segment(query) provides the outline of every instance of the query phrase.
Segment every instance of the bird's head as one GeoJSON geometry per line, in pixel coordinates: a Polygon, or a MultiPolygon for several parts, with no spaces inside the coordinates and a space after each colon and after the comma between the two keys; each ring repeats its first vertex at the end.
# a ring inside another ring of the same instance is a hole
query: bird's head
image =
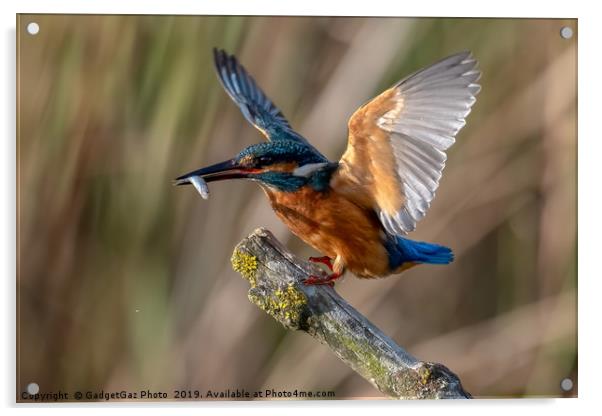
{"type": "Polygon", "coordinates": [[[262,184],[283,191],[292,192],[309,183],[318,190],[324,190],[328,185],[330,176],[338,164],[329,162],[312,148],[296,141],[284,140],[277,140],[252,145],[244,149],[232,159],[190,172],[177,178],[176,185],[182,185],[189,184],[192,177],[201,177],[207,182],[229,179],[237,179],[241,178],[255,180],[262,184]]]}

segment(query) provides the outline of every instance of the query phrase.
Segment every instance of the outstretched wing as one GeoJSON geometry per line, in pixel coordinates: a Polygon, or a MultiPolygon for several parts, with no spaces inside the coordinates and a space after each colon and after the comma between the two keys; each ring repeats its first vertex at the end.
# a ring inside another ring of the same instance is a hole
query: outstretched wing
{"type": "Polygon", "coordinates": [[[268,140],[286,139],[291,140],[300,140],[307,143],[305,139],[293,130],[282,113],[258,86],[254,80],[234,56],[228,54],[222,50],[214,49],[214,61],[216,70],[222,85],[228,94],[238,106],[246,119],[265,135],[268,140]]]}
{"type": "Polygon", "coordinates": [[[376,210],[385,229],[391,234],[404,234],[414,230],[417,222],[424,217],[435,194],[446,160],[446,151],[455,141],[455,136],[463,126],[480,89],[476,83],[480,76],[476,61],[469,52],[463,52],[444,59],[405,78],[357,110],[348,122],[349,133],[348,146],[342,158],[333,185],[336,189],[356,196],[360,203],[371,206],[376,210]]]}

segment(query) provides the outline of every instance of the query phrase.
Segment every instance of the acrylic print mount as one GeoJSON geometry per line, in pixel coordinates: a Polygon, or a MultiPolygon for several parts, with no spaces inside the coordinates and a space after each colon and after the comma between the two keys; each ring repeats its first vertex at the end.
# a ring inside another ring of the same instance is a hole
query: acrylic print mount
{"type": "Polygon", "coordinates": [[[18,155],[17,402],[225,400],[316,400],[396,398],[571,397],[577,396],[576,150],[577,20],[565,19],[496,19],[80,15],[19,15],[17,21],[18,80],[17,137],[18,155]]]}

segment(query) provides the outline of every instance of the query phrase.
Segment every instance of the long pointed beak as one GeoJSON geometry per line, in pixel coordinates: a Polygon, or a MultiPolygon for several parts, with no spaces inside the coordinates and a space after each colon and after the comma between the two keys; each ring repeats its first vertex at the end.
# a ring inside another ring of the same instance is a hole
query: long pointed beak
{"type": "Polygon", "coordinates": [[[184,185],[191,184],[191,178],[196,177],[201,177],[207,182],[229,179],[244,178],[254,171],[253,169],[244,168],[236,163],[235,159],[231,159],[226,161],[193,171],[178,177],[174,180],[174,185],[184,185]]]}

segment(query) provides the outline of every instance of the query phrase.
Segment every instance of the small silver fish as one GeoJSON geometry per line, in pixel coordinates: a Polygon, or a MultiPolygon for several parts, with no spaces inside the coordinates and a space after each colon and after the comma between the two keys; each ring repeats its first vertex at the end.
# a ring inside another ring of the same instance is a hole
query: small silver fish
{"type": "Polygon", "coordinates": [[[203,199],[207,200],[209,197],[209,189],[207,184],[205,180],[200,176],[191,176],[187,178],[189,181],[195,188],[199,193],[203,199]]]}

